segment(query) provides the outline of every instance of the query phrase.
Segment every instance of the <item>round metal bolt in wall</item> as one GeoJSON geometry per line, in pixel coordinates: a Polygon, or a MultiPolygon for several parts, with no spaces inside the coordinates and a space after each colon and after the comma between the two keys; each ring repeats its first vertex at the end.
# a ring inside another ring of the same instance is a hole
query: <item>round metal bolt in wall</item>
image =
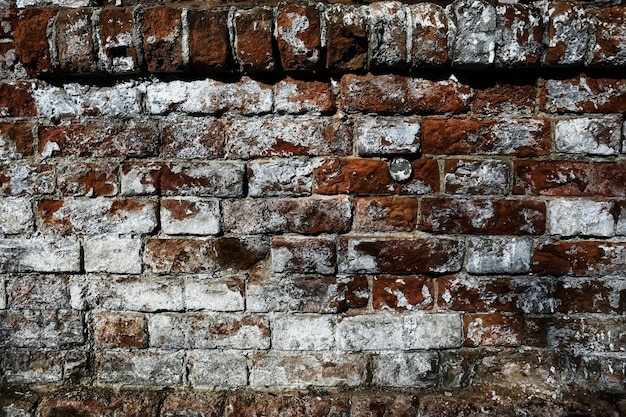
{"type": "Polygon", "coordinates": [[[395,182],[402,183],[409,181],[413,175],[413,171],[412,166],[410,161],[404,158],[394,158],[389,164],[389,173],[391,177],[395,182]]]}

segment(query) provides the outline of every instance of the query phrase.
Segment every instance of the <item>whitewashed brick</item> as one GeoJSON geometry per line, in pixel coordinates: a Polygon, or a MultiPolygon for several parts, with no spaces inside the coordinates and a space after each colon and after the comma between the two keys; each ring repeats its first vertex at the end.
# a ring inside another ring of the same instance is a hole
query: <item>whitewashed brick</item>
{"type": "Polygon", "coordinates": [[[619,209],[617,222],[616,229],[616,235],[622,236],[626,235],[626,204],[622,204],[619,209]]]}
{"type": "Polygon", "coordinates": [[[614,235],[614,225],[615,221],[612,212],[612,204],[608,202],[600,202],[584,200],[557,199],[549,202],[548,208],[549,230],[551,235],[572,236],[580,235],[585,236],[596,236],[609,237],[614,235]]]}
{"type": "Polygon", "coordinates": [[[194,350],[188,353],[188,360],[187,364],[189,371],[189,381],[194,388],[201,388],[218,389],[244,387],[247,383],[247,359],[245,353],[238,351],[194,350]]]}
{"type": "Polygon", "coordinates": [[[181,384],[184,370],[184,359],[185,353],[181,351],[171,351],[150,349],[148,350],[118,351],[101,351],[96,354],[97,369],[96,373],[98,381],[104,383],[112,383],[136,386],[175,386],[181,384]]]}
{"type": "Polygon", "coordinates": [[[32,231],[34,222],[33,212],[30,200],[25,198],[9,198],[0,199],[0,234],[10,235],[23,233],[32,231]]]}
{"type": "Polygon", "coordinates": [[[370,49],[369,58],[369,65],[372,67],[386,68],[391,67],[401,67],[406,65],[408,57],[407,50],[407,11],[401,2],[394,1],[383,1],[370,4],[369,10],[371,26],[369,40],[370,49]]]}
{"type": "Polygon", "coordinates": [[[438,354],[435,352],[386,352],[377,354],[373,358],[373,384],[381,386],[404,388],[426,388],[433,387],[437,384],[438,374],[438,354]]]}
{"type": "Polygon", "coordinates": [[[350,351],[377,350],[402,350],[405,344],[404,338],[404,319],[402,315],[381,314],[376,315],[361,315],[350,317],[346,317],[339,321],[337,325],[337,344],[340,349],[350,351]]]}
{"type": "Polygon", "coordinates": [[[162,164],[157,162],[144,162],[133,164],[125,164],[120,171],[120,193],[125,196],[146,195],[156,194],[158,182],[156,180],[162,168],[162,164]]]}
{"type": "Polygon", "coordinates": [[[14,310],[23,310],[27,309],[36,310],[44,310],[67,309],[71,308],[68,290],[68,280],[67,276],[58,274],[14,274],[8,278],[6,283],[7,301],[7,308],[14,310]]]}
{"type": "Polygon", "coordinates": [[[160,212],[161,216],[161,227],[164,232],[171,235],[185,234],[194,235],[214,235],[220,233],[220,214],[219,201],[215,199],[181,198],[164,198],[161,202],[160,212]]]}
{"type": "Polygon", "coordinates": [[[61,309],[57,310],[6,310],[0,313],[0,334],[7,335],[0,340],[0,348],[9,347],[32,347],[55,348],[64,348],[74,345],[82,344],[85,338],[84,323],[82,313],[70,310],[61,309]]]}
{"type": "Polygon", "coordinates": [[[446,9],[451,16],[453,21],[456,25],[456,35],[452,43],[453,65],[461,67],[466,66],[486,66],[492,64],[495,58],[495,52],[497,17],[495,7],[486,2],[471,0],[455,1],[446,9]]]}
{"type": "Polygon", "coordinates": [[[142,243],[140,239],[128,239],[113,237],[105,237],[107,238],[87,239],[84,242],[84,263],[86,272],[103,272],[125,274],[139,274],[142,270],[142,264],[141,253],[142,243]]]}
{"type": "Polygon", "coordinates": [[[6,283],[4,279],[4,277],[0,276],[0,309],[6,309],[7,305],[6,288],[6,283]]]}
{"type": "Polygon", "coordinates": [[[468,238],[465,266],[468,272],[473,273],[525,273],[529,271],[532,246],[531,240],[510,236],[505,237],[474,237],[468,238]]]}
{"type": "MultiPolygon", "coordinates": [[[[52,384],[61,382],[63,377],[63,351],[49,351],[38,349],[18,349],[15,348],[4,351],[0,356],[0,366],[3,371],[3,378],[6,383],[13,384],[52,384]]],[[[1,409],[5,417],[32,417],[32,414],[18,406],[13,407],[10,405],[1,409]]]]}
{"type": "Polygon", "coordinates": [[[241,311],[245,309],[244,286],[244,278],[235,276],[229,277],[216,278],[209,276],[198,275],[185,278],[185,291],[184,296],[186,309],[191,310],[224,311],[241,311]]]}
{"type": "Polygon", "coordinates": [[[312,191],[313,177],[313,164],[307,159],[274,159],[270,160],[259,160],[248,162],[248,192],[251,197],[277,197],[300,196],[310,195],[312,191]]]}
{"type": "Polygon", "coordinates": [[[409,350],[418,349],[442,349],[459,347],[463,344],[462,319],[459,314],[412,314],[405,316],[404,323],[404,335],[405,349],[409,350]]]}
{"type": "Polygon", "coordinates": [[[273,322],[272,343],[273,348],[279,350],[292,350],[311,351],[332,349],[334,345],[334,324],[332,319],[327,316],[305,315],[297,315],[299,316],[276,317],[273,322]]]}
{"type": "Polygon", "coordinates": [[[421,145],[420,133],[421,129],[421,123],[419,119],[379,118],[367,118],[358,121],[355,123],[358,153],[362,155],[405,154],[417,153],[420,149],[421,145]]]}
{"type": "Polygon", "coordinates": [[[619,116],[612,116],[608,117],[583,117],[557,121],[555,128],[555,138],[556,150],[561,152],[568,153],[596,155],[605,156],[619,154],[621,146],[621,121],[619,116]]]}
{"type": "Polygon", "coordinates": [[[48,238],[36,237],[29,239],[0,239],[0,272],[80,272],[80,245],[77,240],[69,238],[48,238]]]}

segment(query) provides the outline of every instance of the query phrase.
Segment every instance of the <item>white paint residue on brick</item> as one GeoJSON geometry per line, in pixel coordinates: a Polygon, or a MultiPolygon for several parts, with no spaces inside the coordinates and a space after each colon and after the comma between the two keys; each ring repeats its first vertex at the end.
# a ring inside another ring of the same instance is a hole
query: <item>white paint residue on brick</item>
{"type": "Polygon", "coordinates": [[[612,204],[608,202],[599,202],[576,199],[567,199],[561,198],[549,201],[548,208],[549,230],[551,235],[560,235],[566,237],[579,235],[580,236],[594,236],[609,237],[614,235],[614,228],[615,222],[612,212],[612,204]]]}
{"type": "Polygon", "coordinates": [[[557,121],[555,128],[555,144],[558,151],[567,153],[584,154],[606,156],[618,154],[621,147],[621,121],[619,116],[614,117],[584,117],[557,121]]]}

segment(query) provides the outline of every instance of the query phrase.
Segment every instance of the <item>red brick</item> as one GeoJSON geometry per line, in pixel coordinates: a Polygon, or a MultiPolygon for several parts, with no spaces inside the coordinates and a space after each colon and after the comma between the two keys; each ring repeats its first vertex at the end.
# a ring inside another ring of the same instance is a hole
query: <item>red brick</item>
{"type": "Polygon", "coordinates": [[[265,258],[269,251],[269,242],[261,238],[250,238],[220,237],[222,238],[205,239],[177,238],[173,239],[153,238],[147,240],[144,257],[146,266],[156,273],[184,273],[215,272],[226,269],[245,270],[250,268],[265,258]]]}
{"type": "Polygon", "coordinates": [[[418,4],[409,6],[409,11],[413,21],[411,60],[413,68],[427,67],[444,65],[449,61],[448,42],[448,24],[447,17],[444,10],[441,6],[430,3],[420,3],[418,4]]]}
{"type": "Polygon", "coordinates": [[[320,237],[275,236],[272,240],[271,248],[272,252],[272,263],[273,271],[279,273],[303,273],[332,274],[336,272],[336,246],[334,238],[320,237]]]}
{"type": "Polygon", "coordinates": [[[242,195],[244,178],[245,173],[243,164],[238,164],[220,161],[212,162],[182,163],[170,163],[163,166],[160,177],[160,191],[162,195],[173,196],[202,196],[235,197],[242,195]]]}
{"type": "Polygon", "coordinates": [[[256,7],[248,10],[237,10],[234,15],[235,39],[235,46],[237,57],[243,72],[261,72],[272,71],[276,68],[273,35],[273,9],[266,7],[256,7]]]}
{"type": "Polygon", "coordinates": [[[433,308],[435,292],[432,278],[421,276],[398,276],[380,275],[373,278],[372,301],[372,305],[374,309],[392,310],[428,310],[433,308]]]}
{"type": "Polygon", "coordinates": [[[378,194],[405,194],[409,195],[430,193],[439,191],[439,173],[437,161],[428,159],[417,159],[412,163],[413,171],[413,178],[407,183],[403,184],[394,182],[389,174],[388,162],[382,160],[374,159],[350,158],[324,160],[314,171],[315,186],[314,191],[321,194],[340,194],[340,193],[361,195],[378,194]]]}
{"type": "Polygon", "coordinates": [[[74,161],[71,163],[63,164],[58,166],[58,185],[59,189],[64,196],[87,196],[91,197],[100,196],[113,196],[117,194],[119,189],[118,168],[117,164],[103,163],[88,163],[81,161],[74,161]]]}
{"type": "Polygon", "coordinates": [[[0,123],[0,160],[14,160],[32,156],[34,151],[34,142],[31,125],[24,123],[0,123]]]}
{"type": "Polygon", "coordinates": [[[137,49],[137,45],[135,42],[133,8],[119,8],[107,7],[100,10],[99,15],[99,32],[100,64],[105,71],[113,73],[137,73],[140,69],[137,49]]]}
{"type": "Polygon", "coordinates": [[[39,126],[39,151],[42,156],[57,156],[66,157],[70,156],[85,157],[117,157],[121,156],[134,157],[141,157],[157,155],[159,151],[158,138],[158,132],[153,126],[140,124],[118,125],[113,124],[106,126],[92,124],[86,125],[78,124],[55,126],[39,126]]]}
{"type": "Polygon", "coordinates": [[[77,388],[54,392],[47,394],[41,402],[39,408],[40,417],[75,416],[105,416],[122,415],[126,417],[152,417],[157,415],[159,399],[156,393],[141,391],[132,391],[128,390],[116,391],[91,387],[82,389],[77,388]]]}
{"type": "Polygon", "coordinates": [[[550,137],[550,122],[544,119],[517,119],[507,120],[485,119],[454,117],[456,118],[427,118],[422,121],[422,152],[426,154],[443,155],[454,154],[513,155],[522,157],[535,156],[540,156],[549,154],[551,146],[550,137]]]}
{"type": "Polygon", "coordinates": [[[537,274],[558,276],[565,275],[592,275],[590,276],[617,274],[621,273],[626,265],[626,244],[621,242],[591,241],[567,242],[568,241],[551,244],[545,244],[535,249],[531,262],[533,272],[537,274]]]}
{"type": "Polygon", "coordinates": [[[584,9],[580,3],[571,1],[553,1],[550,5],[547,11],[547,28],[545,36],[546,37],[547,49],[544,59],[544,65],[574,65],[582,63],[585,55],[589,38],[589,21],[584,9]]]}
{"type": "Polygon", "coordinates": [[[481,195],[490,194],[505,195],[509,193],[510,189],[510,169],[508,161],[493,159],[478,160],[462,159],[447,159],[445,162],[445,191],[450,194],[465,195],[481,195]]]}
{"type": "Polygon", "coordinates": [[[74,9],[62,10],[57,17],[56,28],[56,40],[61,71],[72,73],[88,73],[96,71],[96,62],[93,41],[92,18],[93,10],[85,8],[76,8],[74,9]]]}
{"type": "Polygon", "coordinates": [[[460,112],[468,110],[471,96],[471,90],[468,86],[461,84],[454,79],[443,81],[433,81],[415,78],[409,78],[397,75],[373,75],[369,74],[361,76],[348,73],[341,78],[341,95],[344,100],[344,107],[348,112],[381,113],[437,113],[460,112]]]}
{"type": "Polygon", "coordinates": [[[338,4],[330,4],[325,6],[325,15],[327,27],[326,43],[327,51],[326,68],[332,72],[355,71],[362,70],[365,66],[367,62],[368,41],[366,30],[367,19],[365,7],[361,6],[338,4]]]}
{"type": "Polygon", "coordinates": [[[282,3],[278,11],[276,26],[278,48],[283,69],[287,71],[302,71],[321,70],[323,66],[320,20],[319,12],[315,6],[309,6],[291,3],[282,3]]]}
{"type": "Polygon", "coordinates": [[[464,333],[466,337],[465,342],[465,346],[473,347],[484,346],[517,346],[521,345],[525,335],[524,321],[522,316],[507,316],[497,313],[492,314],[464,314],[463,321],[464,333]]]}
{"type": "Polygon", "coordinates": [[[540,110],[555,113],[564,113],[568,112],[581,113],[593,112],[598,113],[621,113],[626,112],[626,80],[621,79],[599,78],[588,77],[583,74],[579,77],[563,80],[547,79],[544,83],[540,93],[540,110]]]}
{"type": "Polygon", "coordinates": [[[541,11],[532,5],[518,4],[502,4],[497,6],[497,25],[500,32],[496,42],[496,57],[495,62],[497,67],[505,68],[518,67],[533,67],[539,65],[545,47],[542,42],[543,32],[543,23],[541,11]]]}
{"type": "Polygon", "coordinates": [[[623,50],[623,47],[626,42],[626,7],[622,6],[615,6],[611,7],[604,7],[596,9],[589,9],[588,14],[595,19],[594,23],[595,31],[595,42],[590,46],[591,52],[586,63],[589,65],[613,65],[617,66],[626,64],[626,54],[623,50]]]}
{"type": "Polygon", "coordinates": [[[286,199],[268,199],[226,200],[222,202],[223,220],[224,231],[243,234],[272,233],[292,232],[294,233],[309,234],[343,232],[349,230],[351,218],[350,201],[344,197],[334,197],[336,198],[286,199]],[[242,218],[241,213],[246,213],[246,217],[242,218]]]}
{"type": "Polygon", "coordinates": [[[225,9],[217,9],[193,10],[188,11],[187,17],[189,26],[189,56],[191,69],[196,72],[200,73],[229,71],[234,69],[234,64],[230,46],[229,31],[227,24],[229,11],[225,9]]]}
{"type": "Polygon", "coordinates": [[[224,397],[218,394],[213,394],[205,392],[176,391],[167,395],[160,410],[160,417],[182,417],[186,416],[209,417],[223,417],[224,397]]]}
{"type": "Polygon", "coordinates": [[[354,218],[352,229],[356,231],[413,231],[417,222],[418,200],[411,197],[393,197],[372,197],[356,198],[354,201],[354,218]]]}
{"type": "Polygon", "coordinates": [[[15,46],[17,57],[24,66],[28,74],[32,76],[36,76],[43,73],[50,73],[53,69],[53,64],[51,58],[47,36],[47,29],[50,21],[57,13],[57,9],[47,8],[26,8],[20,14],[15,31],[15,46]]]}
{"type": "Polygon", "coordinates": [[[421,201],[421,214],[420,229],[425,231],[439,233],[459,233],[482,234],[509,235],[544,234],[546,224],[546,207],[545,202],[516,200],[482,200],[428,198],[421,201]]]}
{"type": "Polygon", "coordinates": [[[500,114],[508,116],[514,115],[523,116],[531,116],[535,111],[537,89],[535,85],[526,85],[499,84],[478,89],[474,89],[474,97],[472,107],[474,113],[489,115],[500,114]]]}
{"type": "Polygon", "coordinates": [[[308,112],[321,113],[331,113],[336,110],[335,99],[330,82],[298,80],[288,77],[275,85],[274,107],[274,111],[281,113],[293,114],[310,113],[308,112]]]}
{"type": "Polygon", "coordinates": [[[347,398],[336,394],[314,395],[305,393],[285,394],[276,394],[260,392],[239,392],[229,397],[226,403],[226,417],[274,416],[313,417],[347,417],[350,409],[350,403],[347,398]]]}
{"type": "Polygon", "coordinates": [[[147,320],[145,315],[137,313],[122,313],[102,312],[93,314],[94,338],[96,349],[123,348],[146,348],[148,345],[147,320]]]}
{"type": "Polygon", "coordinates": [[[162,7],[156,7],[145,10],[143,16],[143,20],[141,29],[143,34],[143,45],[147,67],[149,72],[174,72],[184,70],[182,38],[181,9],[162,7]]]}
{"type": "Polygon", "coordinates": [[[154,162],[139,161],[135,162],[129,162],[122,164],[121,168],[120,183],[120,194],[129,196],[134,195],[153,195],[158,193],[160,189],[160,179],[163,166],[162,162],[154,162]]]}
{"type": "Polygon", "coordinates": [[[514,163],[515,178],[513,190],[513,194],[558,196],[602,196],[613,197],[626,195],[626,163],[619,161],[614,163],[606,162],[548,161],[519,160],[514,163]]]}
{"type": "Polygon", "coordinates": [[[9,83],[0,83],[0,117],[33,117],[37,115],[37,111],[32,94],[32,84],[27,82],[13,82],[9,83]]]}
{"type": "Polygon", "coordinates": [[[14,162],[10,164],[0,165],[0,195],[11,196],[36,195],[49,194],[54,193],[55,183],[54,175],[55,173],[55,165],[30,163],[18,163],[14,162]]]}
{"type": "Polygon", "coordinates": [[[186,159],[214,159],[223,156],[224,136],[224,128],[222,122],[217,120],[193,119],[180,119],[164,126],[162,132],[163,152],[163,156],[167,158],[186,159]]]}
{"type": "Polygon", "coordinates": [[[492,312],[496,311],[507,312],[516,311],[515,297],[509,297],[513,290],[510,278],[501,278],[479,279],[474,277],[450,276],[437,279],[438,291],[438,298],[437,303],[439,308],[468,312],[492,312]]]}

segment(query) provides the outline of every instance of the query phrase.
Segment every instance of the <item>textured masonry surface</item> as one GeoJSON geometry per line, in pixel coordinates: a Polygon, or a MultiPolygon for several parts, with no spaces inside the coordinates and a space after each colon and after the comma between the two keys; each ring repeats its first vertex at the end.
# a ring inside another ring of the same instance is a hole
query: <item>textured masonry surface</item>
{"type": "Polygon", "coordinates": [[[270,3],[256,6],[121,0],[114,5],[83,0],[20,0],[0,3],[0,417],[377,416],[626,416],[626,5],[602,2],[489,3],[478,0],[457,0],[449,4],[380,2],[362,4],[270,3]]]}

